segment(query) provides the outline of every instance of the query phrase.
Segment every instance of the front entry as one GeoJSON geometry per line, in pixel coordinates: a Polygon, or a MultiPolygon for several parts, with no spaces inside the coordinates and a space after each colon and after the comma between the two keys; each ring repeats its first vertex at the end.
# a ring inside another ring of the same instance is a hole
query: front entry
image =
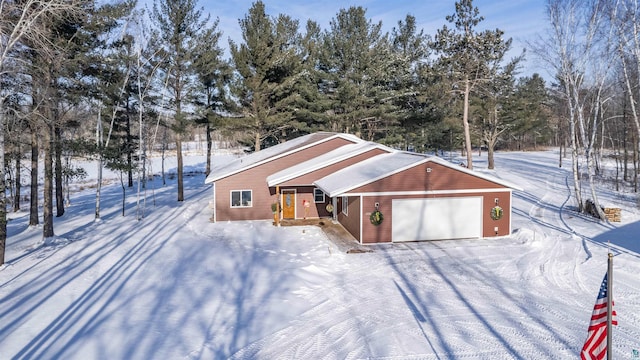
{"type": "Polygon", "coordinates": [[[282,190],[282,199],[283,215],[283,219],[295,219],[296,209],[295,210],[296,198],[296,190],[282,190]]]}

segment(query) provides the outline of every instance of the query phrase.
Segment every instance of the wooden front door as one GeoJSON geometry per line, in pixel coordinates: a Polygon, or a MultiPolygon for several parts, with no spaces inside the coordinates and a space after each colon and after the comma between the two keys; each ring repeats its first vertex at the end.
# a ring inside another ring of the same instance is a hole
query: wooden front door
{"type": "Polygon", "coordinates": [[[295,219],[295,214],[296,194],[295,190],[283,190],[282,195],[283,219],[295,219]]]}

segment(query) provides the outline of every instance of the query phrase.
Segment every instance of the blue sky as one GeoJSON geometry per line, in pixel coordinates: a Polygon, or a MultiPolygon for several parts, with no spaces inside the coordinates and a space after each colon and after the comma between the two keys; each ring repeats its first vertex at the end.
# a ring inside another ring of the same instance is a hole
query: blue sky
{"type": "MultiPolygon", "coordinates": [[[[341,9],[353,6],[361,6],[367,10],[367,17],[376,22],[382,20],[384,32],[388,32],[409,14],[415,16],[419,27],[432,36],[447,22],[445,18],[455,12],[455,1],[430,0],[425,1],[407,0],[359,0],[336,1],[316,0],[264,0],[268,15],[273,16],[283,13],[300,20],[302,32],[307,19],[315,20],[324,29],[328,29],[329,23],[341,9]]],[[[513,41],[512,51],[509,56],[519,55],[523,48],[527,48],[526,42],[534,39],[547,25],[544,0],[475,0],[474,4],[485,19],[480,25],[481,28],[500,29],[505,32],[505,38],[511,37],[513,41]]],[[[222,47],[228,47],[228,38],[238,42],[242,40],[238,20],[245,17],[254,0],[211,1],[201,0],[201,4],[212,18],[220,18],[219,30],[223,31],[222,47]]],[[[530,75],[536,71],[544,76],[548,75],[538,65],[532,52],[528,50],[521,75],[530,75]]]]}

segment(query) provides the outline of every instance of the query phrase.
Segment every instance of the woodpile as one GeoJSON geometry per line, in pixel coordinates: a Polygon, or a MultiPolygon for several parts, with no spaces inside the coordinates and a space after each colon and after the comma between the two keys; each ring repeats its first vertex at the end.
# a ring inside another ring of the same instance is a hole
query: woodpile
{"type": "Polygon", "coordinates": [[[608,220],[612,222],[620,222],[621,220],[621,209],[619,208],[611,208],[605,207],[604,210],[603,210],[607,219],[608,220]]]}
{"type": "MultiPolygon", "coordinates": [[[[604,213],[607,220],[611,222],[621,222],[621,208],[604,207],[600,207],[604,213]]],[[[585,204],[585,211],[592,216],[598,218],[598,213],[594,202],[590,199],[588,199],[585,204]]]]}

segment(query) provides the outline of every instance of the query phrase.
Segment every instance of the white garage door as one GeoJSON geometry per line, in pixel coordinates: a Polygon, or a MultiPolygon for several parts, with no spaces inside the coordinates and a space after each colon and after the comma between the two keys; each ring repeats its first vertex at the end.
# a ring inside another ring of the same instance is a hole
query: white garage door
{"type": "Polygon", "coordinates": [[[397,242],[407,241],[426,240],[458,239],[465,238],[478,238],[482,236],[482,197],[463,197],[459,198],[402,199],[392,200],[392,241],[397,242]]]}

